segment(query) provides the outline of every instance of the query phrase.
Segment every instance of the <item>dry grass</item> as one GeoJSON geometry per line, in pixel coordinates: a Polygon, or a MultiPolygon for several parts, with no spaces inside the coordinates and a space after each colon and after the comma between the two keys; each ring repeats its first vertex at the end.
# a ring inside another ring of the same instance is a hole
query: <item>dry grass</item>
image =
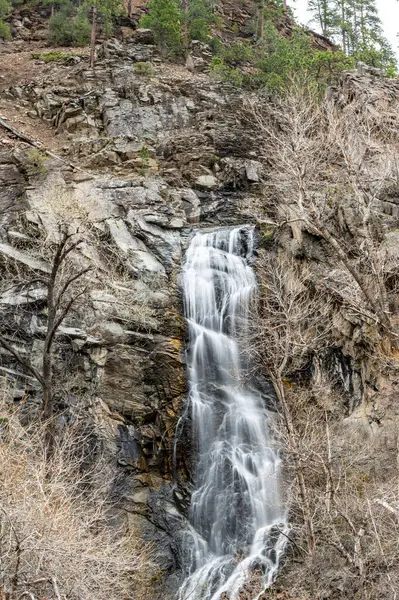
{"type": "Polygon", "coordinates": [[[24,594],[32,600],[47,598],[59,600],[119,600],[132,597],[132,592],[145,583],[146,574],[150,571],[150,548],[140,541],[136,531],[122,531],[110,527],[108,522],[112,507],[107,500],[110,477],[104,465],[97,459],[94,467],[84,468],[91,461],[84,450],[88,445],[88,438],[69,429],[57,443],[51,461],[46,461],[45,442],[45,424],[35,423],[26,428],[21,425],[19,411],[14,411],[3,402],[0,406],[0,589],[8,600],[19,598],[24,594]]]}

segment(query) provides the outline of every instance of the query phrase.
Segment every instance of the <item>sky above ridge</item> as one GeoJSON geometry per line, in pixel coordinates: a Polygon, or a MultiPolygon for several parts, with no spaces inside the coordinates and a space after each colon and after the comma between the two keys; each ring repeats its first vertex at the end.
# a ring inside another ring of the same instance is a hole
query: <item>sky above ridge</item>
{"type": "MultiPolygon", "coordinates": [[[[397,35],[399,32],[399,0],[377,0],[377,4],[381,20],[382,20],[386,37],[389,40],[399,59],[399,52],[397,35]]],[[[288,4],[295,10],[298,21],[305,25],[313,26],[314,30],[318,28],[314,24],[310,23],[311,17],[307,11],[307,0],[297,0],[294,2],[288,0],[288,4]]]]}

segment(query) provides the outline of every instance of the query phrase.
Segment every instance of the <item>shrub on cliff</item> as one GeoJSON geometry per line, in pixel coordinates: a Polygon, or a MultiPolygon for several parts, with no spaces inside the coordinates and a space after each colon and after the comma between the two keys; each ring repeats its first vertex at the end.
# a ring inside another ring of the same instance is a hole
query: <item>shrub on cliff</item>
{"type": "Polygon", "coordinates": [[[0,0],[0,39],[8,39],[11,37],[10,28],[8,24],[4,21],[11,13],[12,8],[10,2],[7,0],[0,0]]]}
{"type": "Polygon", "coordinates": [[[91,25],[85,14],[81,12],[74,14],[75,10],[72,4],[68,2],[61,7],[61,9],[52,16],[49,22],[49,30],[48,39],[51,44],[57,46],[83,46],[88,44],[90,39],[91,25]]]}
{"type": "Polygon", "coordinates": [[[290,38],[282,37],[270,21],[265,27],[265,31],[256,65],[259,71],[260,78],[268,88],[281,90],[285,86],[292,76],[302,72],[314,80],[323,87],[329,79],[343,70],[354,67],[353,60],[342,52],[318,51],[313,48],[311,37],[300,28],[296,28],[290,38]]]}
{"type": "Polygon", "coordinates": [[[247,42],[233,44],[223,49],[220,56],[211,63],[211,68],[214,73],[233,83],[252,88],[264,88],[273,93],[281,93],[293,75],[302,74],[314,81],[321,90],[342,71],[353,68],[354,64],[353,58],[347,56],[342,52],[318,51],[313,48],[311,37],[298,27],[289,39],[281,35],[273,24],[269,21],[265,26],[263,39],[255,46],[247,42]]]}
{"type": "Polygon", "coordinates": [[[140,25],[145,28],[149,28],[153,30],[160,51],[163,56],[178,54],[181,50],[182,44],[181,30],[182,14],[179,6],[175,0],[150,0],[148,7],[148,13],[140,20],[140,25]]]}
{"type": "Polygon", "coordinates": [[[213,12],[209,0],[191,0],[188,5],[186,14],[185,15],[187,23],[188,35],[189,39],[193,40],[208,41],[211,31],[211,24],[213,20],[213,12]]]}

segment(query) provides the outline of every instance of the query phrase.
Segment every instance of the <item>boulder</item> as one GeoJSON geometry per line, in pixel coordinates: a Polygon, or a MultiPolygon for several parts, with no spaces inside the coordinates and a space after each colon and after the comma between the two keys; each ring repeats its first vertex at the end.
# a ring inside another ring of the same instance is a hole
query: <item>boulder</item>
{"type": "Polygon", "coordinates": [[[47,288],[43,286],[36,286],[26,287],[21,289],[15,286],[6,290],[0,297],[0,305],[19,306],[33,304],[47,300],[47,288]]]}
{"type": "Polygon", "coordinates": [[[199,187],[200,188],[211,189],[215,189],[219,187],[219,183],[216,177],[212,175],[200,175],[195,181],[195,185],[199,187]]]}
{"type": "Polygon", "coordinates": [[[15,164],[0,164],[0,186],[12,185],[20,184],[23,180],[22,176],[19,170],[15,164]]]}
{"type": "Polygon", "coordinates": [[[145,240],[146,245],[162,262],[166,266],[179,268],[181,260],[180,234],[177,232],[168,230],[153,224],[148,223],[145,219],[136,218],[135,222],[141,237],[145,240]]]}
{"type": "Polygon", "coordinates": [[[139,28],[134,31],[132,35],[125,40],[129,43],[133,43],[147,45],[155,45],[155,40],[154,33],[151,29],[139,28]]]}
{"type": "Polygon", "coordinates": [[[90,331],[95,337],[99,337],[101,340],[107,344],[115,344],[123,342],[126,336],[125,332],[123,328],[119,323],[110,321],[101,321],[94,326],[90,331]]]}
{"type": "Polygon", "coordinates": [[[260,180],[260,176],[262,169],[262,165],[259,161],[251,160],[247,160],[245,163],[245,169],[247,178],[249,182],[254,183],[258,183],[260,180]]]}

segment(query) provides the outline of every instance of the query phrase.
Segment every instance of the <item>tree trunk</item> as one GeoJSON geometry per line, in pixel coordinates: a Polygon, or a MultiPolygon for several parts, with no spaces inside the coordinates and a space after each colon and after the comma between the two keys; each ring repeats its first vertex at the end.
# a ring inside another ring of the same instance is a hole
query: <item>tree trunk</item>
{"type": "Polygon", "coordinates": [[[51,351],[45,349],[43,357],[43,380],[44,378],[43,387],[43,418],[46,420],[51,418],[53,414],[52,389],[52,364],[51,351]]]}
{"type": "Polygon", "coordinates": [[[261,20],[260,29],[261,27],[260,34],[260,39],[263,40],[264,38],[265,20],[265,15],[264,2],[262,2],[261,13],[261,20]]]}
{"type": "Polygon", "coordinates": [[[96,6],[92,6],[92,21],[91,42],[90,63],[90,67],[94,69],[95,57],[95,48],[96,40],[97,18],[97,8],[96,6]]]}
{"type": "Polygon", "coordinates": [[[309,555],[313,561],[315,556],[316,546],[312,518],[310,508],[308,495],[305,478],[300,456],[297,437],[293,423],[290,409],[285,396],[284,386],[280,376],[271,375],[272,383],[277,397],[280,403],[283,412],[283,416],[287,430],[290,448],[293,458],[295,472],[298,483],[301,507],[307,532],[307,538],[309,555]]]}
{"type": "Polygon", "coordinates": [[[283,0],[283,10],[285,14],[287,11],[287,0],[283,0]]]}
{"type": "Polygon", "coordinates": [[[344,0],[341,0],[341,28],[342,42],[342,46],[343,52],[347,54],[348,50],[346,40],[346,16],[344,0]]]}
{"type": "Polygon", "coordinates": [[[57,274],[62,262],[62,254],[65,247],[66,237],[60,243],[54,258],[54,262],[48,283],[47,298],[47,311],[48,309],[46,337],[44,343],[42,362],[43,392],[43,410],[42,417],[46,426],[45,444],[46,450],[46,459],[51,458],[53,451],[54,441],[53,400],[53,393],[52,378],[53,374],[52,355],[52,347],[55,331],[57,313],[56,290],[56,284],[57,274]]]}

